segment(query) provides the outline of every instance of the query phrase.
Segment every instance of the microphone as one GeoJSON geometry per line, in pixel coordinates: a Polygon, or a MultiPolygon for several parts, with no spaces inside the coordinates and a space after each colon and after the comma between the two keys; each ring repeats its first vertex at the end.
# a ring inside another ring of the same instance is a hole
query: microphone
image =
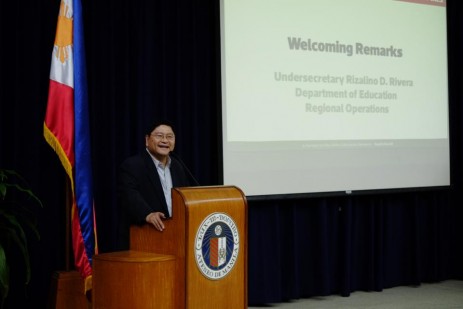
{"type": "Polygon", "coordinates": [[[188,175],[194,182],[196,186],[200,186],[199,182],[198,182],[189,169],[186,165],[178,155],[172,152],[170,152],[169,155],[176,159],[182,166],[186,171],[188,175]]]}

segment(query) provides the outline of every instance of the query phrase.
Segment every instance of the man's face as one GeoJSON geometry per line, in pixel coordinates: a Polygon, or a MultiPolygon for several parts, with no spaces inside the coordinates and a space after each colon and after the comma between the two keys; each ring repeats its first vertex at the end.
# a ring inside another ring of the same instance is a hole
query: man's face
{"type": "Polygon", "coordinates": [[[171,127],[166,125],[160,125],[153,130],[150,135],[145,136],[145,144],[148,149],[152,155],[156,157],[159,161],[164,162],[170,152],[174,150],[175,144],[175,136],[173,131],[171,127]]]}

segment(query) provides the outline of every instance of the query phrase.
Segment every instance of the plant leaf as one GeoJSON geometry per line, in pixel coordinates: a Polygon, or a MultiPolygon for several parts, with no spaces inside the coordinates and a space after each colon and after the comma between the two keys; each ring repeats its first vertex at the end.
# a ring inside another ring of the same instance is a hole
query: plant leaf
{"type": "Polygon", "coordinates": [[[27,245],[27,240],[26,236],[22,227],[18,222],[15,216],[10,216],[12,215],[5,214],[5,218],[7,218],[9,223],[10,223],[11,227],[4,227],[10,239],[14,241],[18,246],[23,256],[26,269],[26,277],[25,284],[29,284],[31,274],[30,263],[29,253],[27,245]]]}
{"type": "Polygon", "coordinates": [[[0,198],[3,199],[5,198],[6,194],[6,190],[7,190],[6,186],[3,182],[1,183],[0,184],[0,198]]]}
{"type": "Polygon", "coordinates": [[[6,260],[6,256],[3,247],[0,242],[0,308],[3,308],[4,301],[6,298],[9,292],[9,268],[6,260]]]}
{"type": "Polygon", "coordinates": [[[0,184],[4,188],[0,187],[0,197],[5,198],[7,191],[7,187],[12,187],[22,192],[27,194],[28,196],[32,198],[43,208],[42,202],[29,188],[28,190],[29,185],[28,185],[26,180],[18,173],[14,170],[0,169],[0,184]],[[11,181],[11,180],[7,182],[8,176],[12,176],[17,179],[14,180],[20,180],[13,183],[11,181]]]}
{"type": "MultiPolygon", "coordinates": [[[[15,184],[6,183],[2,184],[6,187],[10,187],[14,188],[21,192],[25,193],[34,200],[43,208],[43,206],[41,200],[29,189],[24,188],[19,185],[15,184]]],[[[3,194],[3,198],[5,198],[6,194],[6,188],[5,189],[5,193],[3,194]]]]}
{"type": "Polygon", "coordinates": [[[35,216],[32,210],[28,207],[31,201],[36,203],[43,209],[42,201],[30,190],[30,187],[24,178],[14,170],[4,169],[0,168],[0,309],[3,307],[6,298],[9,292],[10,270],[6,257],[5,250],[8,252],[10,245],[14,244],[20,251],[24,260],[25,270],[25,285],[29,284],[31,276],[30,254],[29,256],[27,238],[24,229],[27,225],[39,240],[40,236],[37,228],[35,216]],[[6,196],[8,192],[19,193],[15,194],[6,196]],[[28,200],[23,198],[30,198],[28,200]]]}

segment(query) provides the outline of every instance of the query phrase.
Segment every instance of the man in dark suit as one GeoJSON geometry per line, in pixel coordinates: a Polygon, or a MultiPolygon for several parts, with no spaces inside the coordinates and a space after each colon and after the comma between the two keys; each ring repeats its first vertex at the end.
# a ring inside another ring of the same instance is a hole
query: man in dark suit
{"type": "Polygon", "coordinates": [[[171,188],[192,185],[181,162],[170,155],[175,147],[175,134],[172,125],[166,122],[158,122],[149,128],[145,136],[145,143],[146,149],[139,154],[128,158],[120,166],[118,181],[118,201],[123,212],[122,218],[126,222],[122,222],[122,249],[126,249],[128,245],[128,232],[130,224],[142,224],[147,223],[152,224],[158,231],[163,231],[165,227],[163,220],[172,216],[172,209],[171,188]]]}

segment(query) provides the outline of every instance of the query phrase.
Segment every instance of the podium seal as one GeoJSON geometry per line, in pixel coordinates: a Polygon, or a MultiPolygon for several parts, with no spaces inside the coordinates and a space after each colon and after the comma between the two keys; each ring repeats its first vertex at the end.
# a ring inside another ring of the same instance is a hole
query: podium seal
{"type": "Polygon", "coordinates": [[[198,268],[204,276],[212,280],[219,280],[231,272],[237,260],[239,252],[239,231],[233,219],[225,213],[213,213],[206,217],[198,228],[195,239],[195,258],[198,268]]]}

